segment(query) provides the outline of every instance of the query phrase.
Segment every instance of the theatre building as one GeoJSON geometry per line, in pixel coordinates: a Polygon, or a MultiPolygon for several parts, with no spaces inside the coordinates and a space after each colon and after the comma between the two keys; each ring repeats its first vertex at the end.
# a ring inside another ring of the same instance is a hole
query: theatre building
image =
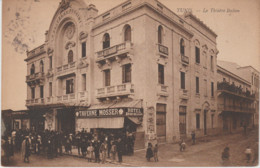
{"type": "Polygon", "coordinates": [[[191,131],[196,131],[197,135],[201,136],[214,133],[217,123],[217,117],[216,113],[217,107],[217,73],[216,62],[218,51],[216,47],[216,34],[201,21],[191,13],[187,13],[181,16],[177,15],[157,0],[128,0],[99,15],[98,10],[93,4],[87,5],[82,0],[62,0],[50,24],[49,30],[45,32],[46,40],[42,45],[32,50],[27,52],[27,74],[26,78],[27,86],[27,99],[26,104],[31,113],[35,114],[35,121],[30,120],[37,128],[39,123],[44,122],[44,129],[60,130],[67,132],[79,131],[83,129],[90,131],[92,129],[116,132],[136,132],[136,148],[143,148],[146,142],[156,140],[160,142],[168,142],[179,141],[181,137],[190,136],[191,131]]]}

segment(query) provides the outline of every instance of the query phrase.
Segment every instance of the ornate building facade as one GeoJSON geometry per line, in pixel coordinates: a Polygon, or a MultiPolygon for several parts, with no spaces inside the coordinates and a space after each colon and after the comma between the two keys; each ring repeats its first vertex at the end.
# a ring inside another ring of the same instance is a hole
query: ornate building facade
{"type": "Polygon", "coordinates": [[[61,130],[67,132],[84,129],[88,130],[95,129],[106,131],[136,131],[136,148],[143,148],[145,143],[156,139],[160,142],[168,142],[179,141],[180,137],[190,136],[191,131],[195,131],[198,136],[217,133],[220,127],[218,123],[217,92],[217,59],[216,34],[201,21],[191,13],[186,13],[182,16],[177,15],[157,0],[128,0],[107,11],[102,14],[98,15],[98,11],[94,5],[86,5],[82,0],[62,0],[51,22],[44,44],[28,52],[26,60],[28,69],[26,79],[27,85],[27,96],[26,105],[35,117],[31,124],[36,129],[44,129],[61,130]]]}

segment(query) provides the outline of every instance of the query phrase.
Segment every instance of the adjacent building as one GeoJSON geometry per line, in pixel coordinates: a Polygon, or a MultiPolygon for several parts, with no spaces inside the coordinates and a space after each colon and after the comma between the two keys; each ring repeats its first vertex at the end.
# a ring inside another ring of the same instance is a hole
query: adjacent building
{"type": "MultiPolygon", "coordinates": [[[[191,13],[186,13],[182,16],[177,15],[157,0],[128,0],[99,15],[95,5],[87,5],[81,0],[62,0],[51,22],[44,44],[32,50],[27,52],[27,74],[26,78],[27,86],[27,96],[26,105],[33,116],[30,123],[35,129],[48,129],[69,132],[79,131],[83,129],[116,132],[136,131],[136,148],[144,148],[145,142],[156,139],[160,142],[168,142],[179,141],[180,137],[190,136],[191,131],[195,131],[198,137],[216,133],[223,128],[218,124],[220,119],[217,101],[219,97],[219,92],[217,82],[222,78],[220,73],[227,74],[226,70],[217,66],[217,59],[216,34],[200,20],[191,13]]],[[[250,89],[250,83],[241,79],[237,79],[250,89]]],[[[246,99],[251,103],[251,98],[246,99]]]]}
{"type": "Polygon", "coordinates": [[[218,109],[221,117],[222,115],[222,120],[219,122],[220,126],[223,125],[223,131],[228,132],[234,132],[239,130],[246,126],[247,127],[252,127],[258,125],[259,119],[258,121],[259,113],[259,72],[251,66],[241,67],[234,63],[229,62],[225,61],[218,61],[218,109]]]}

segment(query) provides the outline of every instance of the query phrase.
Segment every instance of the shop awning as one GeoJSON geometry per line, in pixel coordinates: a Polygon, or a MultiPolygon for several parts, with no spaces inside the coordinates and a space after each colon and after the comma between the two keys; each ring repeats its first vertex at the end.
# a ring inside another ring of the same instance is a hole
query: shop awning
{"type": "Polygon", "coordinates": [[[91,129],[89,128],[105,128],[114,129],[123,128],[124,124],[124,117],[114,117],[112,118],[84,118],[77,119],[77,129],[78,131],[82,130],[82,128],[89,130],[91,129]]]}

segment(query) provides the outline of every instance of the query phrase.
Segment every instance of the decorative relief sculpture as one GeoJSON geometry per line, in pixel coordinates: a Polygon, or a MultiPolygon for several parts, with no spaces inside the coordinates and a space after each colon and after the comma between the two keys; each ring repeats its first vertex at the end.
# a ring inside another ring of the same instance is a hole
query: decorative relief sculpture
{"type": "Polygon", "coordinates": [[[69,39],[70,39],[74,36],[75,30],[75,25],[73,24],[71,24],[66,28],[65,33],[66,37],[69,39]]]}

